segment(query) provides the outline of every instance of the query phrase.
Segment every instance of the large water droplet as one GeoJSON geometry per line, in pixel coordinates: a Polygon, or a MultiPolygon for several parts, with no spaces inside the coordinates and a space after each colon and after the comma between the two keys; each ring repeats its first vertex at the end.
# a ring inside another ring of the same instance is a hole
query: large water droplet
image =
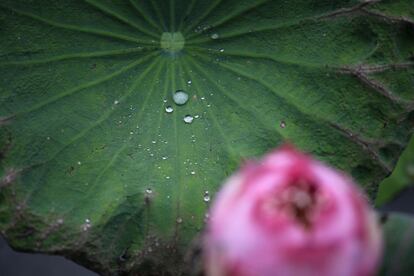
{"type": "Polygon", "coordinates": [[[174,102],[178,105],[184,105],[188,100],[188,95],[185,91],[181,90],[178,90],[174,93],[173,98],[174,102]]]}
{"type": "Polygon", "coordinates": [[[194,119],[193,116],[189,115],[186,115],[183,120],[184,120],[185,123],[190,124],[192,123],[194,119]]]}

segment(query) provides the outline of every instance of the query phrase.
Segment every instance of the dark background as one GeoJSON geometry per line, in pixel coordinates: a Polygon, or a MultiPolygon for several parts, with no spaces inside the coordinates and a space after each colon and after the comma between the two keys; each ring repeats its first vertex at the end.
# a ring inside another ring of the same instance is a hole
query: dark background
{"type": "MultiPolygon", "coordinates": [[[[0,276],[81,276],[97,276],[97,274],[86,269],[78,265],[71,261],[59,256],[51,256],[40,254],[19,253],[12,250],[0,236],[0,276]]],[[[380,210],[385,212],[388,211],[396,211],[410,213],[414,214],[414,206],[413,202],[414,196],[414,186],[405,190],[397,196],[396,200],[383,206],[380,210]]]]}

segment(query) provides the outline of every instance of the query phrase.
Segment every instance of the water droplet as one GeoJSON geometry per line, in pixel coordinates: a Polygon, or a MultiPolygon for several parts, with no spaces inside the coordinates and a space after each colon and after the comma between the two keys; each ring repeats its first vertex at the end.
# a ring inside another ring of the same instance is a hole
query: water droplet
{"type": "Polygon", "coordinates": [[[172,107],[171,106],[167,106],[165,109],[166,112],[168,113],[172,113],[174,111],[172,107]]]}
{"type": "Polygon", "coordinates": [[[224,49],[222,48],[218,50],[220,51],[219,52],[223,53],[224,51],[224,49]]]}
{"type": "Polygon", "coordinates": [[[164,178],[169,179],[170,179],[170,176],[167,176],[164,178]]]}
{"type": "Polygon", "coordinates": [[[188,85],[191,85],[192,83],[191,79],[190,81],[189,79],[187,82],[188,85]]]}
{"type": "Polygon", "coordinates": [[[283,128],[287,127],[286,126],[286,122],[285,121],[281,121],[280,123],[280,127],[283,128]]]}
{"type": "Polygon", "coordinates": [[[78,161],[77,164],[80,165],[82,164],[81,161],[78,161]]]}
{"type": "Polygon", "coordinates": [[[209,202],[210,200],[211,199],[208,191],[205,191],[204,196],[203,198],[204,202],[209,202]]]}
{"type": "Polygon", "coordinates": [[[210,38],[211,36],[211,39],[218,39],[219,38],[219,34],[218,33],[215,33],[211,34],[210,38]]]}
{"type": "Polygon", "coordinates": [[[90,219],[86,218],[88,219],[85,219],[85,223],[90,224],[91,220],[90,222],[90,219]]]}
{"type": "Polygon", "coordinates": [[[120,101],[116,100],[114,102],[115,105],[119,104],[119,102],[120,101]]]}
{"type": "Polygon", "coordinates": [[[162,101],[165,103],[168,101],[165,99],[162,101]]]}
{"type": "Polygon", "coordinates": [[[179,224],[181,224],[183,221],[181,217],[177,217],[176,222],[179,224]]]}
{"type": "Polygon", "coordinates": [[[178,90],[174,93],[173,98],[174,102],[178,105],[184,105],[188,100],[188,94],[182,90],[178,90]]]}
{"type": "Polygon", "coordinates": [[[152,194],[152,192],[153,192],[151,188],[147,188],[145,192],[148,194],[152,194]]]}
{"type": "Polygon", "coordinates": [[[156,144],[156,141],[154,140],[152,140],[152,144],[156,144]]]}
{"type": "Polygon", "coordinates": [[[192,123],[194,119],[193,116],[189,115],[186,115],[183,120],[184,120],[185,123],[190,124],[192,123]]]}
{"type": "Polygon", "coordinates": [[[191,171],[190,173],[191,175],[195,175],[196,174],[195,171],[191,171]]]}
{"type": "Polygon", "coordinates": [[[130,131],[130,135],[133,135],[135,133],[132,131],[130,131]]]}
{"type": "Polygon", "coordinates": [[[162,159],[165,160],[169,158],[167,156],[163,156],[162,159]]]}

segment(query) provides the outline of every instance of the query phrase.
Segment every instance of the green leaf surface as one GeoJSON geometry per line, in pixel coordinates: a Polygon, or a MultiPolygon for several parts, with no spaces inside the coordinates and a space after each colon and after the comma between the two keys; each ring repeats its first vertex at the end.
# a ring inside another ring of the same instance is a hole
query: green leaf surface
{"type": "Polygon", "coordinates": [[[380,181],[391,172],[399,154],[406,145],[414,126],[414,29],[411,21],[413,8],[410,1],[300,0],[282,1],[221,0],[121,1],[99,0],[45,1],[2,0],[0,4],[0,143],[1,147],[0,228],[13,247],[17,249],[63,254],[103,274],[150,273],[151,268],[177,275],[182,271],[182,258],[195,235],[202,229],[209,205],[221,183],[246,158],[260,155],[288,140],[322,160],[353,175],[373,198],[380,181]],[[175,105],[172,96],[176,90],[184,90],[190,97],[185,105],[175,105]],[[186,115],[194,116],[191,124],[183,122],[186,115]],[[164,111],[169,105],[173,108],[172,114],[164,111]]]}
{"type": "Polygon", "coordinates": [[[391,213],[385,217],[386,221],[383,226],[385,238],[385,253],[383,259],[383,263],[379,275],[384,276],[398,275],[401,276],[408,276],[413,275],[414,267],[414,261],[412,257],[414,253],[414,219],[412,216],[398,213],[391,213]]]}
{"type": "Polygon", "coordinates": [[[376,205],[380,206],[392,200],[401,192],[406,188],[414,183],[414,135],[410,140],[409,144],[401,156],[392,174],[388,177],[380,184],[378,192],[376,199],[376,205]]]}

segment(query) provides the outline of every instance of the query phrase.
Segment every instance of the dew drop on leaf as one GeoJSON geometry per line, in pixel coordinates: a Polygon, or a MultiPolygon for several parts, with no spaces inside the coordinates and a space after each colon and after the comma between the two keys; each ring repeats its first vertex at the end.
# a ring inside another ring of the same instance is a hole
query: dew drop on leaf
{"type": "Polygon", "coordinates": [[[184,105],[188,100],[188,94],[182,90],[178,90],[174,93],[173,98],[174,102],[178,105],[184,105]]]}
{"type": "Polygon", "coordinates": [[[210,38],[211,36],[211,39],[218,39],[219,38],[219,34],[218,33],[215,33],[211,34],[210,38]]]}
{"type": "Polygon", "coordinates": [[[193,122],[194,118],[194,117],[190,115],[186,115],[183,120],[184,120],[185,123],[190,124],[193,122]]]}
{"type": "Polygon", "coordinates": [[[165,109],[166,113],[172,113],[174,111],[172,107],[171,106],[167,106],[165,109]]]}

